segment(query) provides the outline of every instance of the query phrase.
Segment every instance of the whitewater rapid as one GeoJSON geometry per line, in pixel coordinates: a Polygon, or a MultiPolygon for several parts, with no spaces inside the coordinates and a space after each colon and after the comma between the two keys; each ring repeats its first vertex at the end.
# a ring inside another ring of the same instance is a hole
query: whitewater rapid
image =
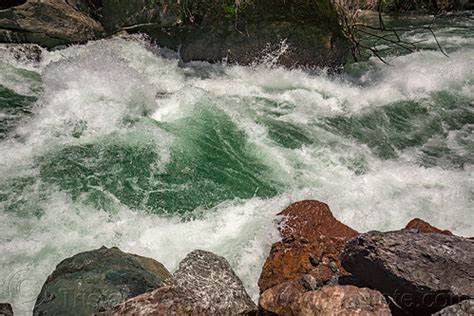
{"type": "Polygon", "coordinates": [[[375,59],[352,66],[352,71],[330,76],[324,71],[287,70],[268,63],[251,67],[196,62],[185,65],[142,39],[108,39],[44,53],[40,64],[17,59],[6,50],[0,50],[0,85],[4,88],[3,102],[19,102],[26,110],[20,113],[2,108],[0,119],[13,125],[0,141],[0,300],[12,303],[19,315],[28,314],[45,279],[60,261],[76,253],[105,245],[160,260],[171,272],[188,252],[198,248],[212,251],[227,258],[255,300],[258,296],[257,280],[271,244],[279,238],[274,222],[275,215],[292,202],[304,199],[316,199],[328,203],[337,218],[359,231],[400,229],[413,217],[420,217],[439,227],[467,236],[474,235],[474,158],[474,38],[469,33],[461,36],[454,30],[444,30],[439,39],[449,47],[449,58],[436,51],[421,51],[390,59],[390,66],[375,59]],[[8,122],[8,115],[19,117],[8,122]]]}

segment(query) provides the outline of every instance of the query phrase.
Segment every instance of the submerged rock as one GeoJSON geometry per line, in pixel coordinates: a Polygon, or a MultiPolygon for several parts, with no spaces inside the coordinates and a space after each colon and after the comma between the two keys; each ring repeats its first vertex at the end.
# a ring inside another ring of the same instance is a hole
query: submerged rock
{"type": "Polygon", "coordinates": [[[172,276],[162,264],[152,259],[122,252],[119,248],[101,248],[96,250],[80,253],[61,262],[47,279],[38,297],[33,311],[33,315],[52,315],[59,314],[68,315],[73,309],[76,315],[89,315],[93,313],[106,310],[130,298],[172,283],[172,276]]]}
{"type": "Polygon", "coordinates": [[[3,316],[13,316],[13,310],[11,304],[7,303],[0,303],[0,315],[3,316]]]}
{"type": "Polygon", "coordinates": [[[348,285],[349,286],[325,286],[320,290],[307,292],[300,297],[294,308],[293,315],[325,315],[380,316],[388,316],[392,314],[382,294],[377,291],[366,288],[360,288],[348,285]]]}
{"type": "Polygon", "coordinates": [[[403,230],[383,233],[375,231],[360,235],[347,243],[341,258],[344,268],[358,278],[367,283],[372,287],[391,297],[407,312],[417,315],[429,315],[445,307],[465,299],[474,298],[474,240],[435,233],[425,233],[421,234],[411,230],[403,230]]]}
{"type": "Polygon", "coordinates": [[[305,275],[309,275],[313,277],[316,283],[325,284],[334,278],[348,273],[341,266],[339,258],[346,242],[359,233],[335,219],[327,205],[321,202],[308,200],[295,203],[280,213],[283,218],[279,229],[283,240],[272,245],[272,249],[264,264],[259,281],[260,293],[264,291],[286,281],[296,280],[300,282],[305,275]]]}
{"type": "Polygon", "coordinates": [[[470,316],[474,315],[474,300],[470,299],[472,300],[465,300],[457,304],[452,305],[447,307],[436,313],[432,315],[435,316],[470,316]]]}
{"type": "Polygon", "coordinates": [[[234,272],[225,258],[203,250],[195,250],[186,256],[184,260],[180,262],[178,270],[174,274],[175,282],[173,286],[166,287],[135,297],[103,314],[108,315],[144,315],[148,314],[159,315],[187,314],[218,315],[250,314],[255,312],[257,308],[247,293],[241,281],[234,272]]]}
{"type": "Polygon", "coordinates": [[[52,47],[72,43],[83,43],[87,41],[103,35],[103,29],[100,23],[96,21],[65,0],[43,0],[41,1],[31,0],[25,1],[13,1],[11,6],[5,7],[4,10],[0,10],[0,42],[21,43],[35,43],[45,47],[52,47]]]}
{"type": "Polygon", "coordinates": [[[405,229],[416,230],[421,233],[438,233],[448,235],[452,235],[451,231],[446,230],[442,230],[436,227],[435,227],[428,223],[418,218],[416,218],[412,220],[406,225],[405,229]]]}

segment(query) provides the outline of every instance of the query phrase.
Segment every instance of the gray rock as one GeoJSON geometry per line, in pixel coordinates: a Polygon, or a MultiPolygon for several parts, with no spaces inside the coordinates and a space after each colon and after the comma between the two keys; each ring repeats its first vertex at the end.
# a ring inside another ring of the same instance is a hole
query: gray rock
{"type": "Polygon", "coordinates": [[[193,297],[197,297],[202,304],[206,309],[208,313],[231,314],[236,314],[247,313],[257,309],[255,304],[248,295],[241,281],[235,273],[225,258],[203,250],[195,250],[186,256],[186,258],[180,262],[179,268],[174,274],[176,284],[189,292],[193,297]]]}
{"type": "Polygon", "coordinates": [[[89,315],[95,312],[106,310],[130,298],[166,285],[172,284],[172,276],[162,264],[152,259],[122,252],[119,248],[102,248],[96,250],[80,253],[61,262],[47,279],[38,297],[33,311],[33,315],[69,315],[72,309],[76,315],[89,315]]]}
{"type": "Polygon", "coordinates": [[[104,33],[101,24],[82,12],[65,0],[29,0],[16,3],[25,2],[19,5],[10,6],[4,10],[0,10],[0,42],[23,43],[35,43],[45,47],[53,47],[73,43],[82,43],[100,36],[104,33]]]}
{"type": "Polygon", "coordinates": [[[174,273],[175,281],[173,285],[160,288],[133,298],[99,315],[218,315],[254,314],[257,308],[246,292],[240,280],[235,274],[226,259],[207,251],[195,250],[189,254],[179,265],[179,269],[174,273]]]}
{"type": "Polygon", "coordinates": [[[461,237],[430,233],[421,234],[408,230],[382,233],[375,231],[360,235],[347,243],[341,257],[343,267],[359,279],[381,292],[390,296],[407,312],[418,315],[429,315],[449,305],[454,304],[462,300],[474,297],[474,240],[461,237]]]}
{"type": "Polygon", "coordinates": [[[434,314],[432,315],[435,316],[470,316],[474,315],[474,300],[467,300],[460,302],[460,303],[449,306],[434,314]]]}

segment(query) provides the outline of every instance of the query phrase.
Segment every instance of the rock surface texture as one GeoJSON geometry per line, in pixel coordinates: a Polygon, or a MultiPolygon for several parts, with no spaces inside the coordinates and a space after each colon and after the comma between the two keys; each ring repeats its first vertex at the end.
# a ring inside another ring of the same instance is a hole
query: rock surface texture
{"type": "Polygon", "coordinates": [[[346,56],[349,52],[349,44],[343,33],[336,8],[331,0],[300,0],[272,2],[268,1],[239,1],[219,0],[213,1],[115,0],[27,0],[23,1],[13,1],[12,5],[0,7],[0,42],[36,43],[49,48],[72,43],[82,43],[92,39],[103,38],[124,31],[131,33],[141,32],[147,35],[160,46],[179,51],[183,61],[200,60],[212,62],[219,62],[225,60],[230,63],[249,64],[260,61],[288,66],[319,66],[337,67],[344,63],[346,56]]]}
{"type": "Polygon", "coordinates": [[[44,0],[40,1],[32,0],[27,0],[26,2],[0,10],[0,42],[36,43],[46,47],[52,47],[72,43],[83,43],[89,40],[103,36],[104,33],[101,24],[65,0],[44,0]]]}
{"type": "Polygon", "coordinates": [[[435,227],[428,223],[418,218],[415,218],[408,223],[405,228],[406,229],[416,230],[421,233],[438,233],[448,235],[452,235],[451,231],[446,230],[442,230],[436,227],[435,227]]]}
{"type": "Polygon", "coordinates": [[[298,315],[330,315],[373,316],[388,316],[392,314],[382,294],[377,291],[366,288],[360,288],[353,286],[325,286],[320,290],[307,292],[299,298],[297,305],[293,314],[298,315]]]}
{"type": "Polygon", "coordinates": [[[307,290],[302,286],[300,282],[296,281],[288,281],[277,285],[265,291],[260,295],[259,302],[259,306],[261,310],[279,315],[289,315],[293,314],[295,306],[300,298],[307,290]]]}
{"type": "Polygon", "coordinates": [[[210,313],[221,313],[238,314],[251,311],[256,309],[255,303],[251,299],[247,293],[241,281],[235,273],[225,258],[203,250],[195,250],[189,254],[180,262],[178,270],[174,274],[176,284],[190,292],[194,297],[198,297],[210,313]]]}
{"type": "Polygon", "coordinates": [[[470,316],[474,315],[474,300],[465,300],[461,302],[460,303],[449,306],[434,314],[433,316],[470,316]]]}
{"type": "Polygon", "coordinates": [[[283,240],[274,244],[268,257],[263,267],[259,281],[259,285],[261,293],[270,288],[287,281],[295,280],[300,282],[306,274],[314,277],[314,280],[322,286],[336,277],[347,273],[341,266],[339,258],[346,242],[357,235],[356,231],[336,220],[327,205],[321,202],[308,200],[295,203],[291,205],[279,214],[282,218],[279,229],[283,240]]]}
{"type": "Polygon", "coordinates": [[[42,288],[35,305],[33,315],[68,315],[73,309],[77,315],[87,315],[109,309],[127,299],[172,283],[172,276],[162,264],[152,259],[123,252],[117,248],[109,248],[103,247],[96,250],[80,253],[62,261],[48,278],[42,288]]]}
{"type": "Polygon", "coordinates": [[[256,312],[257,308],[246,292],[240,280],[236,275],[225,258],[206,251],[196,250],[189,254],[179,265],[179,269],[175,272],[175,285],[161,288],[152,292],[143,294],[117,306],[103,315],[177,315],[181,314],[200,315],[226,315],[249,314],[256,312]]]}
{"type": "Polygon", "coordinates": [[[416,315],[429,315],[457,302],[474,297],[474,240],[435,233],[419,233],[409,230],[382,233],[375,231],[360,235],[348,242],[341,257],[343,267],[355,276],[381,292],[390,296],[408,313],[416,315]]]}

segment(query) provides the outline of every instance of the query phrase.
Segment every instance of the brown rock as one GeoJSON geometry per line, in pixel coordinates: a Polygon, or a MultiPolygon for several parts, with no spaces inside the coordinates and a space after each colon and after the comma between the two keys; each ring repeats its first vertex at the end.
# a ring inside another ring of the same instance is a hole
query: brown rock
{"type": "Polygon", "coordinates": [[[35,43],[45,47],[53,47],[73,43],[83,43],[101,36],[104,31],[100,23],[96,21],[88,15],[78,10],[75,6],[64,0],[26,0],[20,5],[12,6],[0,11],[0,42],[35,43]]]}
{"type": "Polygon", "coordinates": [[[336,275],[348,273],[341,266],[339,258],[346,241],[358,235],[356,231],[338,221],[334,217],[326,204],[315,200],[307,200],[292,204],[279,214],[284,218],[280,223],[280,231],[282,240],[274,244],[268,257],[263,267],[259,281],[260,293],[264,291],[286,281],[299,280],[306,274],[312,275],[319,282],[325,284],[336,275]]]}
{"type": "Polygon", "coordinates": [[[205,315],[207,310],[203,305],[199,298],[195,297],[185,289],[175,286],[166,286],[133,298],[121,304],[106,312],[95,314],[100,316],[137,315],[205,315]]]}
{"type": "Polygon", "coordinates": [[[301,295],[305,293],[305,288],[297,281],[287,281],[269,289],[268,289],[260,295],[259,304],[260,309],[270,313],[274,313],[280,315],[292,315],[294,307],[293,304],[297,303],[301,295]]]}
{"type": "Polygon", "coordinates": [[[387,316],[391,315],[390,310],[383,296],[380,292],[366,288],[360,288],[353,286],[325,286],[320,290],[307,292],[301,296],[294,310],[294,315],[348,315],[355,316],[359,315],[370,316],[387,316]]]}
{"type": "Polygon", "coordinates": [[[415,229],[419,231],[417,232],[424,233],[437,233],[447,235],[452,235],[451,231],[446,230],[442,230],[438,228],[433,226],[419,218],[416,218],[412,220],[406,225],[405,229],[415,229]]]}

